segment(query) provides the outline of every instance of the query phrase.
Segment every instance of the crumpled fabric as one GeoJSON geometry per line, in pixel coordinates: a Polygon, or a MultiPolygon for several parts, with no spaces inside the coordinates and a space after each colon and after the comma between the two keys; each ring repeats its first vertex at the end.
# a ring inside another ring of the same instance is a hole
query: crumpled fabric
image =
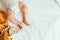
{"type": "Polygon", "coordinates": [[[60,28],[60,7],[56,4],[54,0],[22,0],[27,6],[28,7],[29,19],[30,19],[29,22],[31,23],[32,27],[33,28],[30,28],[26,26],[25,25],[23,29],[20,33],[19,32],[17,36],[16,34],[13,38],[15,39],[13,40],[60,40],[60,30],[59,32],[60,28]]]}

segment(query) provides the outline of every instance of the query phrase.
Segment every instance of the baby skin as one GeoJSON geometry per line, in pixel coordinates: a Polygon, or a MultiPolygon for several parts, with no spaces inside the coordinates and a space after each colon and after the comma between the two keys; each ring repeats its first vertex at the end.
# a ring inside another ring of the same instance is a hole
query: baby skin
{"type": "Polygon", "coordinates": [[[22,28],[22,23],[27,24],[25,25],[30,26],[30,24],[27,20],[28,15],[27,12],[27,8],[25,4],[21,2],[19,2],[18,6],[21,11],[22,15],[22,22],[19,21],[13,16],[14,14],[13,10],[9,8],[6,9],[7,14],[8,18],[8,20],[9,20],[13,23],[17,25],[21,30],[22,28]]]}

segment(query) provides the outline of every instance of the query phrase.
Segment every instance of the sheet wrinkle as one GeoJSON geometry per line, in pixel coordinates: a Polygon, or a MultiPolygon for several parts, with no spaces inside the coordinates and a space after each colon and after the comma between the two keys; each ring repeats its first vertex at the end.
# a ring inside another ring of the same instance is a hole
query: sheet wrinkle
{"type": "Polygon", "coordinates": [[[26,6],[27,5],[29,10],[28,11],[29,15],[29,19],[28,19],[32,26],[31,30],[30,28],[28,28],[25,24],[24,26],[24,30],[22,30],[19,34],[14,36],[14,38],[13,36],[14,40],[21,40],[19,39],[23,40],[60,40],[59,36],[60,38],[60,31],[59,33],[60,27],[60,9],[54,1],[55,0],[37,0],[39,1],[35,0],[29,0],[31,1],[27,0],[22,0],[25,4],[26,2],[26,6]],[[17,36],[18,36],[18,37],[17,38],[17,36]],[[26,38],[27,38],[28,39],[26,39],[26,38]]]}

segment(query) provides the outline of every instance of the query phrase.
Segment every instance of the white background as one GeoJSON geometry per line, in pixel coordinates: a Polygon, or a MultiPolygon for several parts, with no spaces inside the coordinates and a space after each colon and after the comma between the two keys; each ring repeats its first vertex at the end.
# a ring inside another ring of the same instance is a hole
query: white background
{"type": "MultiPolygon", "coordinates": [[[[30,15],[33,20],[34,20],[36,30],[35,28],[36,32],[37,31],[39,38],[39,40],[60,40],[60,9],[56,3],[55,4],[54,0],[21,0],[27,5],[28,9],[29,17],[30,15]]],[[[2,7],[2,5],[0,5],[1,9],[2,7]]],[[[18,38],[17,40],[19,40],[18,38]]],[[[1,3],[1,2],[0,1],[0,3],[1,3]]],[[[30,20],[31,20],[31,19],[30,18],[30,20]]],[[[28,37],[27,36],[27,38],[28,38],[28,37]]],[[[37,38],[37,40],[38,40],[38,39],[37,38]]]]}

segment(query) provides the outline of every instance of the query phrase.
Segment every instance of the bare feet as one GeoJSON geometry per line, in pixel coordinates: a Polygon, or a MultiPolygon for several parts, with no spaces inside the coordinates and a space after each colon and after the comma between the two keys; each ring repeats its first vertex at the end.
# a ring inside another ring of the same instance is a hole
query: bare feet
{"type": "Polygon", "coordinates": [[[21,30],[22,28],[22,26],[20,25],[18,25],[21,30]]]}
{"type": "Polygon", "coordinates": [[[22,28],[22,23],[20,23],[18,24],[17,25],[21,30],[22,28]]]}
{"type": "Polygon", "coordinates": [[[24,23],[28,26],[30,26],[30,23],[27,21],[23,21],[23,23],[24,23]]]}

